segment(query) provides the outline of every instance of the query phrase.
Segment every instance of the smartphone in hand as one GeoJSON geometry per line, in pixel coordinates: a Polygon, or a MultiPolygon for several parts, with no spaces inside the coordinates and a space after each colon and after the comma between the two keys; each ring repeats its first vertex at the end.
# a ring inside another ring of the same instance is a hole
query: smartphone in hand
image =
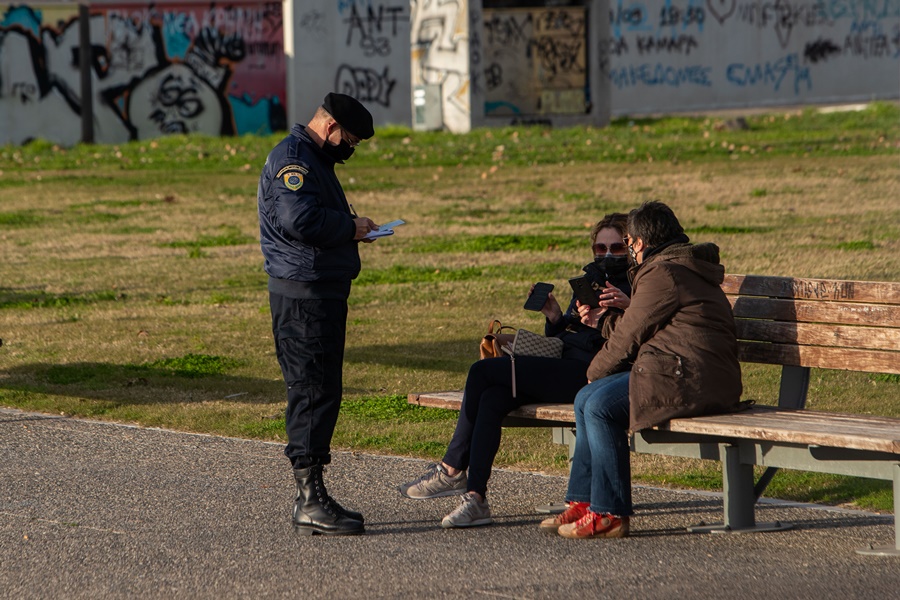
{"type": "Polygon", "coordinates": [[[526,301],[524,305],[525,310],[535,311],[539,312],[547,301],[550,292],[554,289],[554,285],[549,283],[539,282],[535,284],[531,294],[526,301]]]}
{"type": "Polygon", "coordinates": [[[568,280],[574,292],[575,297],[581,304],[586,305],[594,309],[600,307],[599,298],[602,289],[595,289],[596,284],[591,280],[584,276],[579,276],[568,280]]]}

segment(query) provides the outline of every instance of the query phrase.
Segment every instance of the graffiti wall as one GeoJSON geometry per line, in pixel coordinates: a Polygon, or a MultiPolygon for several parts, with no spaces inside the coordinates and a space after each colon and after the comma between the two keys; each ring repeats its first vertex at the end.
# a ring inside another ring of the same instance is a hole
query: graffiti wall
{"type": "Polygon", "coordinates": [[[598,58],[611,86],[611,102],[613,114],[657,112],[717,108],[858,101],[900,97],[900,0],[609,0],[610,36],[599,48],[598,58]]]}
{"type": "Polygon", "coordinates": [[[292,122],[307,122],[328,92],[336,91],[357,97],[371,111],[376,125],[397,124],[409,126],[411,122],[410,51],[410,0],[297,0],[286,4],[286,21],[292,24],[286,39],[288,58],[287,75],[290,103],[288,114],[292,122]]]}
{"type": "Polygon", "coordinates": [[[478,32],[481,28],[481,18],[477,6],[469,7],[469,0],[411,0],[412,15],[411,35],[412,85],[434,85],[440,87],[441,111],[445,128],[454,132],[464,132],[469,130],[471,125],[471,86],[477,83],[478,66],[481,62],[481,54],[470,51],[470,32],[478,32]],[[474,76],[470,78],[470,69],[474,76]]]}
{"type": "MultiPolygon", "coordinates": [[[[327,92],[336,90],[358,97],[372,112],[377,125],[411,125],[413,86],[437,89],[444,127],[458,133],[475,126],[538,123],[560,126],[582,123],[601,125],[612,115],[686,111],[721,108],[859,101],[900,97],[900,0],[398,0],[243,0],[227,3],[192,0],[153,3],[117,0],[90,4],[90,57],[94,140],[100,143],[115,143],[179,132],[223,135],[280,131],[297,121],[306,122],[327,92]]],[[[0,144],[20,144],[37,137],[68,145],[80,141],[82,108],[80,39],[76,5],[48,1],[47,5],[0,5],[0,144]]]]}
{"type": "Polygon", "coordinates": [[[484,13],[483,52],[485,59],[485,113],[490,116],[509,115],[530,116],[560,114],[585,114],[588,110],[587,33],[585,7],[486,9],[484,13]]]}
{"type": "MultiPolygon", "coordinates": [[[[190,2],[143,4],[93,3],[90,12],[90,61],[94,139],[99,143],[115,143],[175,133],[197,132],[213,135],[264,133],[286,129],[282,3],[245,0],[230,3],[190,2]]],[[[0,143],[20,144],[37,137],[67,145],[80,141],[82,108],[79,29],[76,6],[0,5],[0,143]]]]}

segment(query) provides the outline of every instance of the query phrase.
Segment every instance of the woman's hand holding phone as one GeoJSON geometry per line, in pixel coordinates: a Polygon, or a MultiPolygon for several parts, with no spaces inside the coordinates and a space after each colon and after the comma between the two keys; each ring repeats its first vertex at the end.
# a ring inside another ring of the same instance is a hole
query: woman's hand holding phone
{"type": "Polygon", "coordinates": [[[542,313],[550,323],[556,323],[563,319],[563,312],[558,302],[552,293],[550,293],[547,300],[541,310],[542,313]]]}
{"type": "Polygon", "coordinates": [[[576,305],[582,324],[591,327],[596,328],[602,315],[606,312],[607,307],[602,306],[599,308],[593,308],[576,300],[576,305]]]}
{"type": "Polygon", "coordinates": [[[528,297],[523,308],[527,310],[538,311],[545,315],[551,322],[555,322],[562,318],[562,313],[558,303],[551,292],[554,287],[553,284],[539,282],[531,286],[528,297]]]}

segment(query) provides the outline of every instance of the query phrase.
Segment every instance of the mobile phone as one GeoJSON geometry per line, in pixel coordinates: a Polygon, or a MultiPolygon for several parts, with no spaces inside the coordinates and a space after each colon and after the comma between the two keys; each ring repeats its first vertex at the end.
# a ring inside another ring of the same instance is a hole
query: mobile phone
{"type": "Polygon", "coordinates": [[[599,295],[602,289],[598,289],[596,283],[585,276],[579,276],[568,280],[573,290],[575,297],[581,304],[586,305],[592,308],[600,308],[599,295]]]}
{"type": "Polygon", "coordinates": [[[549,283],[539,282],[535,284],[531,294],[526,301],[524,305],[525,310],[535,311],[539,312],[546,302],[550,292],[554,289],[554,285],[549,283]]]}

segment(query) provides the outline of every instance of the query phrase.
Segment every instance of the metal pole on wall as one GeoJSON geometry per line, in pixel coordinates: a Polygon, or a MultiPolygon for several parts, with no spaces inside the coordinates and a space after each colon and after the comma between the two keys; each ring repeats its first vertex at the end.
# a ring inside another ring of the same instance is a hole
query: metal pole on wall
{"type": "Polygon", "coordinates": [[[79,4],[79,61],[81,92],[81,128],[82,132],[81,139],[82,143],[94,143],[93,118],[93,101],[91,71],[92,63],[92,49],[90,31],[90,17],[89,6],[85,4],[79,4]]]}

